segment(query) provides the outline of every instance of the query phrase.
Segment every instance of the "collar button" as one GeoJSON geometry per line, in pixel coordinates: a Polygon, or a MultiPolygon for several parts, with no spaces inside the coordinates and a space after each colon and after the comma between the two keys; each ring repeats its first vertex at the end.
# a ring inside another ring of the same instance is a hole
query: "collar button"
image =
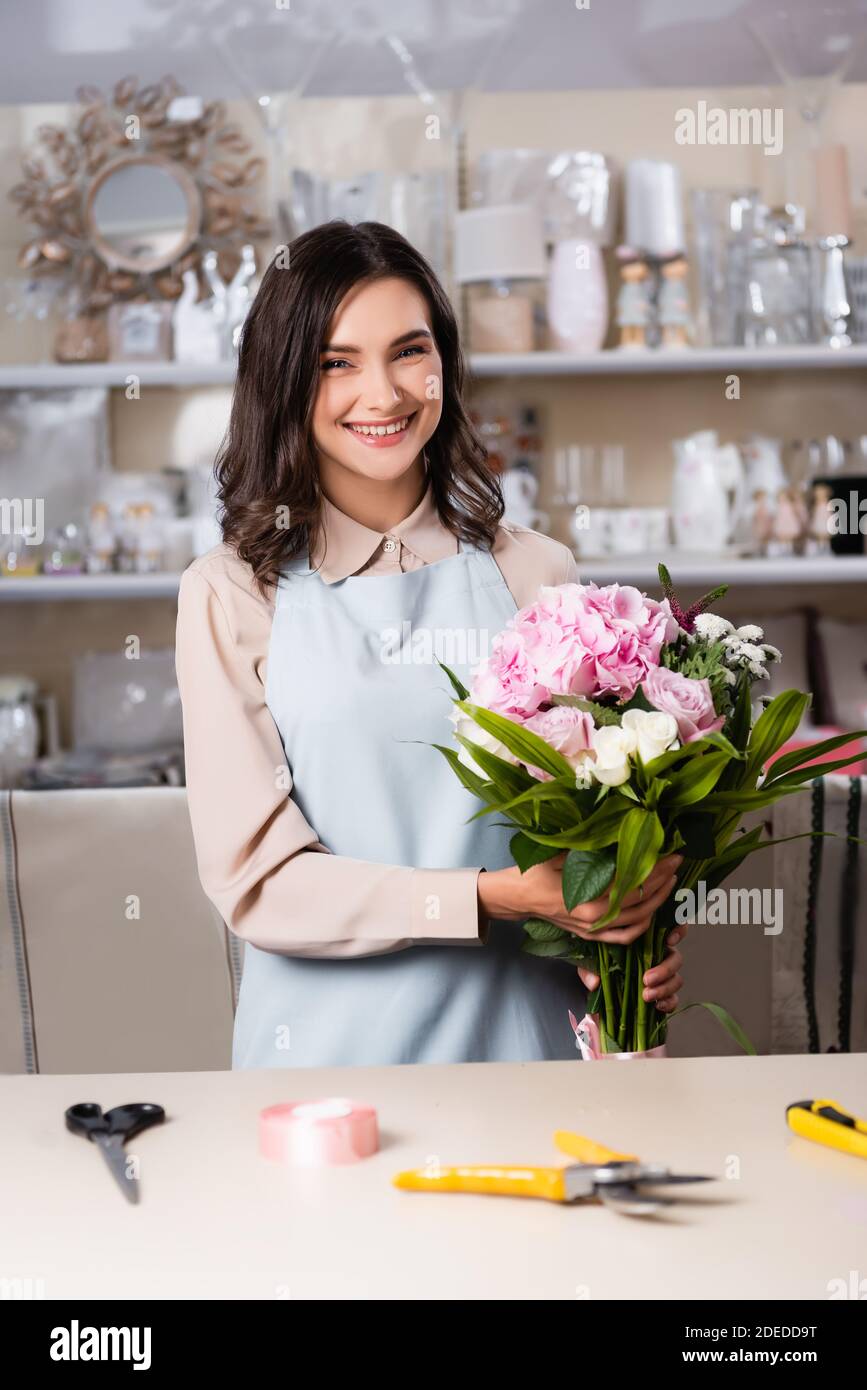
{"type": "Polygon", "coordinates": [[[384,551],[390,553],[394,551],[397,547],[396,541],[392,537],[388,537],[384,540],[383,547],[384,551]]]}

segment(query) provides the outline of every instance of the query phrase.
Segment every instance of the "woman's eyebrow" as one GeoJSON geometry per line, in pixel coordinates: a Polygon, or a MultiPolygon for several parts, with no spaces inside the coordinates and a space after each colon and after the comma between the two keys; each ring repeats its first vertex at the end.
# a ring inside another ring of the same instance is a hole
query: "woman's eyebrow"
{"type": "MultiPolygon", "coordinates": [[[[425,327],[407,332],[401,335],[389,344],[389,348],[397,347],[409,341],[424,338],[432,342],[432,334],[425,327]]],[[[356,345],[325,344],[320,351],[324,353],[359,353],[363,350],[356,345]]]]}

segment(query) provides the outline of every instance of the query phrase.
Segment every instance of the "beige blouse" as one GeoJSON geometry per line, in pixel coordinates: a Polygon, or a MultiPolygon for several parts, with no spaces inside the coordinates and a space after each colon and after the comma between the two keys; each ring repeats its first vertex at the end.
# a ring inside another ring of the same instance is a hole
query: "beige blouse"
{"type": "MultiPolygon", "coordinates": [[[[421,869],[363,861],[332,854],[291,797],[291,778],[277,727],[265,702],[265,680],[274,591],[263,597],[253,582],[252,570],[228,545],[219,545],[190,564],[180,583],[176,643],[176,671],[182,701],[188,800],[202,888],[233,932],[260,949],[299,956],[344,957],[390,952],[418,944],[484,945],[490,925],[480,913],[477,895],[478,868],[421,869]],[[442,905],[435,937],[423,909],[430,894],[438,894],[442,905]]],[[[385,534],[363,526],[323,498],[322,529],[311,559],[326,584],[353,575],[405,572],[458,553],[457,538],[442,525],[429,489],[412,514],[385,534]]],[[[577,581],[578,573],[572,551],[556,540],[527,528],[500,523],[492,553],[519,608],[534,600],[540,585],[577,581]]],[[[444,714],[444,743],[452,730],[444,714]]]]}

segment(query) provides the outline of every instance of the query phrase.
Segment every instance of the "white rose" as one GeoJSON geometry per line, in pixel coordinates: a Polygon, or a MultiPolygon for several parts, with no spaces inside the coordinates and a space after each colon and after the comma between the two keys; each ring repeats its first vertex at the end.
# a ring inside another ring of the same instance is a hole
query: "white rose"
{"type": "Polygon", "coordinates": [[[630,773],[629,756],[637,750],[638,738],[634,730],[620,726],[610,725],[595,729],[591,737],[595,757],[594,774],[598,782],[611,786],[620,785],[628,780],[630,773]]]}
{"type": "Polygon", "coordinates": [[[734,631],[733,626],[728,620],[710,613],[704,613],[697,616],[694,624],[696,633],[710,643],[718,641],[721,637],[734,631]]]}
{"type": "MultiPolygon", "coordinates": [[[[494,736],[483,729],[467,714],[454,707],[449,717],[453,723],[455,734],[459,734],[476,744],[513,764],[517,764],[518,759],[506,749],[504,745],[494,736]]],[[[459,746],[458,760],[472,771],[486,778],[487,774],[473,760],[469,751],[463,744],[459,746]]]]}
{"type": "Polygon", "coordinates": [[[677,723],[673,716],[663,712],[633,709],[625,711],[622,717],[622,727],[634,731],[637,737],[637,750],[643,762],[647,763],[672,747],[679,746],[677,723]]]}

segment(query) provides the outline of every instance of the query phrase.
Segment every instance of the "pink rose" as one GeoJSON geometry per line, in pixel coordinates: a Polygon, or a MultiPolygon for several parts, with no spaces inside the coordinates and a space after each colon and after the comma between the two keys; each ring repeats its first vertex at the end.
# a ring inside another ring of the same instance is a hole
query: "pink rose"
{"type": "Polygon", "coordinates": [[[680,738],[683,743],[691,742],[710,732],[719,730],[725,722],[723,716],[717,716],[708,680],[688,678],[662,666],[650,671],[640,686],[648,701],[655,709],[672,715],[676,721],[680,738]]]}
{"type": "MultiPolygon", "coordinates": [[[[555,706],[545,711],[539,712],[524,722],[524,727],[542,738],[576,767],[582,762],[581,755],[592,749],[591,736],[594,729],[593,719],[588,713],[572,706],[555,706]]],[[[530,773],[541,780],[552,780],[551,775],[540,769],[527,765],[530,773]]]]}

